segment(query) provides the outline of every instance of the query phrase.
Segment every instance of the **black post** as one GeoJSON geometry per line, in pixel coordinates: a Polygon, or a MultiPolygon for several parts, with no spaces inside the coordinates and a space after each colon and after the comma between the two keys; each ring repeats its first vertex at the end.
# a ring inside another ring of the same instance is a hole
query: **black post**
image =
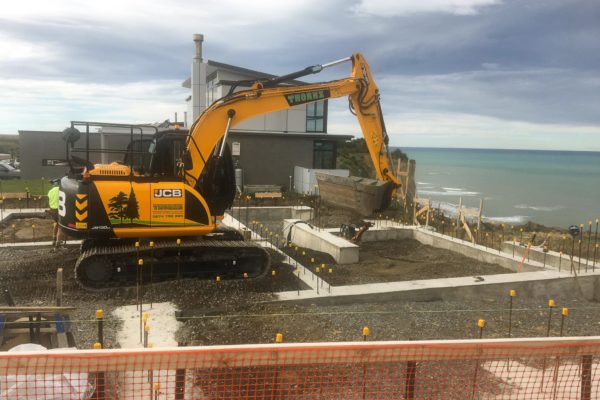
{"type": "Polygon", "coordinates": [[[405,392],[405,399],[415,399],[416,379],[416,367],[417,365],[415,361],[407,361],[406,369],[405,392]]]}
{"type": "Polygon", "coordinates": [[[150,296],[150,306],[152,309],[153,305],[153,299],[154,289],[153,285],[154,261],[154,242],[152,241],[150,242],[151,252],[151,261],[150,282],[150,290],[149,288],[150,296]]]}
{"type": "Polygon", "coordinates": [[[101,348],[104,348],[103,329],[103,311],[102,309],[98,309],[95,314],[97,323],[98,341],[99,344],[100,342],[101,348]]]}
{"type": "Polygon", "coordinates": [[[592,231],[592,222],[590,219],[589,224],[588,241],[586,255],[586,273],[588,269],[588,267],[590,256],[590,250],[592,231]]]}
{"type": "Polygon", "coordinates": [[[578,271],[576,272],[580,273],[581,271],[581,254],[583,238],[583,224],[580,224],[580,237],[578,241],[578,271]]]}
{"type": "MultiPolygon", "coordinates": [[[[175,399],[178,400],[183,400],[185,397],[185,382],[186,370],[184,369],[178,369],[176,370],[175,379],[175,399]]],[[[181,347],[186,345],[178,342],[178,347],[181,347]]]]}
{"type": "Polygon", "coordinates": [[[591,400],[592,384],[592,363],[593,355],[582,355],[581,376],[581,400],[591,400]]]}
{"type": "Polygon", "coordinates": [[[181,251],[180,247],[181,243],[181,239],[178,238],[176,241],[177,247],[177,255],[176,259],[177,261],[177,279],[180,279],[181,275],[180,268],[180,263],[181,251]]]}
{"type": "MultiPolygon", "coordinates": [[[[95,373],[96,383],[95,391],[91,398],[95,400],[106,400],[106,385],[105,372],[99,371],[95,373]]],[[[96,350],[102,349],[102,345],[99,343],[95,343],[93,347],[96,350]]]]}
{"type": "Polygon", "coordinates": [[[513,298],[516,297],[516,290],[510,290],[509,293],[510,300],[509,311],[508,333],[508,335],[509,339],[512,335],[512,318],[513,302],[513,298]]]}
{"type": "Polygon", "coordinates": [[[594,243],[594,251],[593,262],[592,271],[595,271],[596,256],[598,247],[597,241],[598,239],[598,226],[600,221],[597,217],[595,220],[596,228],[595,226],[594,243]]]}

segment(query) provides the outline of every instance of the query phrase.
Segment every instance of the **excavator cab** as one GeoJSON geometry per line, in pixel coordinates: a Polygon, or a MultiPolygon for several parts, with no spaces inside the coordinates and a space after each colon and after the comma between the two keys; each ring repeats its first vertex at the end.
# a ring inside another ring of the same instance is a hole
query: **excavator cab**
{"type": "Polygon", "coordinates": [[[182,181],[183,168],[186,149],[186,145],[187,131],[177,130],[171,130],[169,131],[161,131],[155,134],[154,137],[146,139],[135,139],[129,143],[123,162],[124,165],[131,165],[135,173],[144,176],[159,177],[165,180],[173,180],[182,181]]]}

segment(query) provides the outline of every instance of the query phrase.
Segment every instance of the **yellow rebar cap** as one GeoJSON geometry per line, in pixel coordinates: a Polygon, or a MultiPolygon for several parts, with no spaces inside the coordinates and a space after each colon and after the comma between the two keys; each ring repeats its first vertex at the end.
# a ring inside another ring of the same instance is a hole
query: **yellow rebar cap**
{"type": "Polygon", "coordinates": [[[480,328],[484,328],[485,324],[485,320],[483,319],[479,319],[477,323],[478,327],[480,328]]]}

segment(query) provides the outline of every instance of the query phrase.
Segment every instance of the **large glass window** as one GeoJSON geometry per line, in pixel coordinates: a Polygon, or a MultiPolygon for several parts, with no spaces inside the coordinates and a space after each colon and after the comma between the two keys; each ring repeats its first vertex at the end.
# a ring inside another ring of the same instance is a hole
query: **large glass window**
{"type": "Polygon", "coordinates": [[[207,106],[209,106],[216,100],[217,100],[216,96],[217,86],[217,80],[215,79],[211,79],[207,84],[207,106]]]}
{"type": "Polygon", "coordinates": [[[311,103],[307,104],[306,123],[306,132],[326,132],[326,117],[327,101],[319,101],[319,102],[311,103]]]}
{"type": "Polygon", "coordinates": [[[336,169],[336,141],[315,141],[314,144],[313,168],[318,169],[336,169]]]}

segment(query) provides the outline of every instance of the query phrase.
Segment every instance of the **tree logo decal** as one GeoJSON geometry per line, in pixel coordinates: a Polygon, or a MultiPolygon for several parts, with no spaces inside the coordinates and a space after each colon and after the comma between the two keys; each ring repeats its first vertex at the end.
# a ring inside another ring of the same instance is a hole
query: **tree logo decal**
{"type": "Polygon", "coordinates": [[[124,219],[129,219],[129,223],[133,223],[133,220],[139,218],[139,206],[133,189],[132,187],[128,197],[124,192],[120,191],[117,195],[109,199],[108,206],[110,210],[109,217],[112,220],[120,220],[120,224],[123,224],[124,219]]]}

